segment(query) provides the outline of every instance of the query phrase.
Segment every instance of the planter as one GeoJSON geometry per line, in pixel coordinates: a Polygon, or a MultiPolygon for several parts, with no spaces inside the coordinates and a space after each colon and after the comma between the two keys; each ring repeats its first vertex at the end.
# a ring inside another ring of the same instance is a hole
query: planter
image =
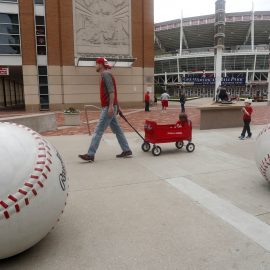
{"type": "Polygon", "coordinates": [[[64,125],[67,126],[79,126],[80,124],[80,113],[64,113],[64,125]]]}

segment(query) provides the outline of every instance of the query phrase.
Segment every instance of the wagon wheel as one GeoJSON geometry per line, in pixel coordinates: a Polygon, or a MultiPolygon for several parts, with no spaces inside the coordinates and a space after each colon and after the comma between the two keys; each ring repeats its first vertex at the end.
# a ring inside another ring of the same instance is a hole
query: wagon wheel
{"type": "Polygon", "coordinates": [[[195,150],[195,145],[192,143],[188,143],[186,147],[186,150],[191,153],[192,152],[195,150]]]}
{"type": "Polygon", "coordinates": [[[184,142],[183,141],[179,141],[175,143],[176,147],[176,148],[181,149],[183,148],[184,144],[184,142]]]}
{"type": "Polygon", "coordinates": [[[162,152],[161,147],[157,146],[154,146],[152,150],[152,154],[155,156],[159,156],[161,153],[162,152]]]}
{"type": "Polygon", "coordinates": [[[148,152],[151,148],[151,146],[148,142],[144,142],[141,147],[144,152],[148,152]]]}

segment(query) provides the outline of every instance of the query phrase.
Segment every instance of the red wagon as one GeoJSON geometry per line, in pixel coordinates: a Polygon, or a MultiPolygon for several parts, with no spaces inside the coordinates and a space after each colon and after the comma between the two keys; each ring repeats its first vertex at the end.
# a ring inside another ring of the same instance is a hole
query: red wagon
{"type": "Polygon", "coordinates": [[[179,149],[183,148],[184,144],[184,141],[187,141],[186,149],[188,152],[192,152],[195,150],[195,146],[192,142],[192,122],[189,120],[183,123],[179,121],[175,124],[165,125],[159,125],[155,122],[146,120],[144,129],[145,133],[144,143],[142,145],[142,151],[146,152],[150,151],[151,147],[150,143],[153,144],[152,153],[153,155],[158,156],[161,154],[162,150],[157,144],[164,143],[168,143],[175,142],[176,147],[179,149]]]}
{"type": "Polygon", "coordinates": [[[142,139],[144,141],[141,147],[144,152],[148,152],[151,148],[151,144],[153,144],[152,153],[154,156],[158,156],[162,153],[161,147],[155,144],[175,142],[176,147],[179,149],[183,148],[184,144],[184,141],[187,141],[186,149],[188,152],[192,152],[195,150],[195,146],[192,142],[192,122],[189,120],[183,122],[179,121],[175,124],[165,125],[159,125],[155,122],[146,120],[144,128],[145,132],[145,138],[131,125],[121,111],[119,114],[128,124],[142,139]]]}

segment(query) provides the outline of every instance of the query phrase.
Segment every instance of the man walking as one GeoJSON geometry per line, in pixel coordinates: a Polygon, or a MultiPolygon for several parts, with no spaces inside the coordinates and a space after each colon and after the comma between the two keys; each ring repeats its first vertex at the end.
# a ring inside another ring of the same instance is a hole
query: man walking
{"type": "Polygon", "coordinates": [[[99,146],[102,137],[108,125],[116,135],[118,142],[122,149],[122,153],[115,157],[120,158],[128,157],[132,156],[132,152],[129,147],[128,143],[124,134],[116,118],[116,115],[119,109],[118,106],[117,93],[116,82],[114,76],[110,72],[111,67],[108,62],[105,58],[96,58],[96,71],[101,74],[100,87],[100,97],[102,110],[100,116],[99,121],[94,132],[90,146],[87,154],[79,155],[82,160],[90,162],[94,162],[96,152],[99,146]]]}

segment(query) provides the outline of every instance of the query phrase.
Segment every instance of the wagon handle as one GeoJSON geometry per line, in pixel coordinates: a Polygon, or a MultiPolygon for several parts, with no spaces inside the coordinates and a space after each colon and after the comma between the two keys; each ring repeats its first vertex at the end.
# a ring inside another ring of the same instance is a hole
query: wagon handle
{"type": "Polygon", "coordinates": [[[144,137],[132,126],[122,112],[123,111],[119,111],[119,114],[121,118],[123,118],[126,123],[134,130],[143,141],[145,141],[144,137]]]}

